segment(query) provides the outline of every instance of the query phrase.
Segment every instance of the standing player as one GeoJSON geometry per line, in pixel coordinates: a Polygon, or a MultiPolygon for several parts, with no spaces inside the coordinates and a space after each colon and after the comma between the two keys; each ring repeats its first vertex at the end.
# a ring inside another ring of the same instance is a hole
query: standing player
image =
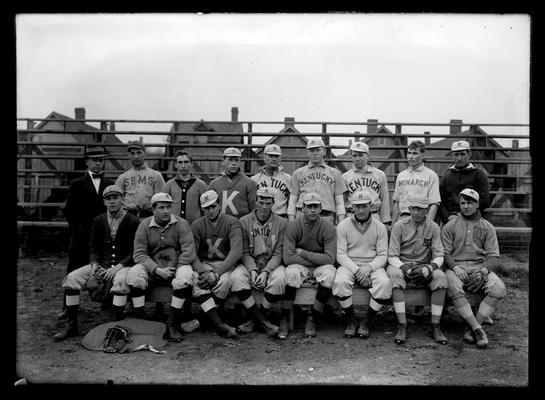
{"type": "Polygon", "coordinates": [[[320,216],[326,218],[333,224],[337,223],[343,220],[346,214],[345,210],[343,194],[347,189],[346,184],[339,171],[329,166],[324,162],[325,148],[324,142],[320,138],[308,140],[306,147],[309,159],[309,163],[307,165],[297,169],[293,174],[290,187],[290,195],[288,209],[288,216],[290,220],[294,220],[297,215],[302,215],[303,199],[307,193],[319,193],[322,200],[320,216]]]}
{"type": "Polygon", "coordinates": [[[231,288],[231,273],[237,266],[238,262],[242,256],[243,249],[241,225],[236,217],[222,213],[218,195],[215,191],[209,190],[201,195],[200,202],[204,212],[204,216],[194,221],[191,227],[193,234],[197,255],[193,263],[194,279],[193,296],[204,312],[219,335],[231,338],[236,338],[237,330],[222,321],[219,316],[216,307],[222,304],[228,296],[231,288]]]}
{"type": "Polygon", "coordinates": [[[181,341],[183,337],[180,331],[180,314],[185,301],[191,297],[193,281],[193,271],[191,265],[195,258],[195,248],[190,227],[186,220],[171,214],[172,197],[166,193],[159,192],[152,196],[151,201],[154,215],[146,218],[141,221],[135,236],[134,245],[134,260],[136,264],[127,271],[127,280],[132,298],[133,312],[140,318],[144,317],[146,288],[158,283],[170,282],[173,289],[167,325],[166,337],[171,341],[181,341]]]}
{"type": "Polygon", "coordinates": [[[482,218],[479,211],[480,197],[477,191],[467,188],[461,191],[459,195],[459,202],[461,214],[452,219],[442,228],[442,239],[445,251],[446,276],[449,284],[448,293],[459,313],[469,325],[464,335],[464,340],[470,343],[474,343],[481,348],[485,348],[488,344],[488,338],[481,325],[485,321],[492,316],[498,303],[506,294],[505,284],[501,280],[492,270],[499,263],[499,248],[495,230],[491,223],[482,218]],[[479,307],[475,317],[466,298],[464,289],[470,292],[484,292],[485,296],[479,307]]]}
{"type": "Polygon", "coordinates": [[[355,194],[365,190],[371,197],[371,201],[370,212],[384,224],[390,224],[391,220],[390,211],[390,199],[388,187],[387,178],[384,172],[372,166],[368,163],[369,157],[369,148],[367,144],[362,142],[354,142],[350,148],[353,163],[353,167],[342,175],[347,185],[347,190],[345,193],[345,203],[347,215],[352,211],[352,199],[355,194]]]}
{"type": "Polygon", "coordinates": [[[285,289],[285,268],[282,263],[284,233],[287,220],[272,212],[275,196],[273,189],[268,187],[263,187],[257,190],[256,209],[251,213],[241,218],[240,222],[242,227],[243,245],[242,268],[236,268],[231,275],[232,286],[231,290],[233,294],[237,295],[243,304],[253,316],[243,327],[239,326],[239,331],[252,331],[254,319],[269,336],[275,336],[278,332],[278,327],[267,321],[263,315],[272,308],[272,304],[279,300],[283,297],[285,289]],[[264,292],[263,301],[261,309],[257,309],[251,290],[253,288],[264,292]]]}
{"type": "Polygon", "coordinates": [[[166,182],[163,191],[171,195],[174,201],[172,205],[172,213],[185,219],[190,225],[196,219],[202,217],[202,211],[199,202],[199,198],[207,189],[206,183],[202,180],[193,176],[192,171],[192,157],[186,150],[178,150],[175,155],[175,160],[177,171],[177,176],[166,182]]]}
{"type": "Polygon", "coordinates": [[[240,168],[241,154],[240,150],[232,147],[225,149],[223,156],[223,160],[224,170],[221,175],[210,182],[208,189],[217,192],[220,198],[221,213],[239,218],[250,213],[255,207],[257,185],[254,181],[244,174],[240,168]]]}
{"type": "Polygon", "coordinates": [[[117,178],[115,184],[122,189],[124,196],[124,206],[129,213],[136,216],[141,220],[154,214],[150,200],[153,195],[162,191],[165,183],[161,173],[149,167],[146,161],[145,146],[141,141],[130,141],[127,146],[128,156],[132,167],[117,178]]]}
{"type": "Polygon", "coordinates": [[[429,205],[428,197],[411,195],[407,200],[410,217],[400,219],[393,225],[389,243],[387,272],[391,280],[393,289],[392,294],[392,299],[398,322],[398,329],[394,339],[398,343],[404,343],[406,339],[407,324],[405,310],[405,294],[406,282],[427,286],[431,291],[431,314],[432,336],[437,343],[446,344],[448,339],[440,331],[440,321],[443,309],[448,282],[444,272],[440,269],[444,260],[444,255],[439,226],[427,217],[429,205]]]}
{"type": "Polygon", "coordinates": [[[353,194],[351,202],[354,214],[337,224],[337,261],[339,265],[336,273],[332,292],[345,312],[346,320],[345,337],[352,337],[356,335],[362,338],[369,338],[369,324],[385,302],[389,300],[392,294],[392,286],[385,268],[387,262],[388,240],[388,234],[385,226],[376,218],[371,218],[372,196],[368,192],[360,191],[353,194]],[[354,315],[352,300],[353,288],[355,281],[361,286],[368,289],[371,296],[366,317],[358,321],[354,315]]]}
{"type": "Polygon", "coordinates": [[[284,218],[287,218],[287,213],[289,194],[290,196],[289,188],[292,176],[282,171],[283,167],[281,165],[281,156],[282,154],[280,146],[273,144],[268,144],[264,150],[264,159],[265,165],[260,172],[251,177],[257,184],[257,188],[270,188],[275,195],[272,211],[276,214],[284,218]]]}
{"type": "Polygon", "coordinates": [[[134,238],[139,222],[137,218],[125,212],[122,208],[121,190],[113,184],[103,190],[103,201],[108,211],[96,217],[93,221],[90,238],[90,263],[72,271],[64,279],[62,285],[65,290],[65,300],[68,320],[65,328],[54,336],[54,341],[61,341],[78,334],[78,322],[77,318],[80,301],[80,291],[86,289],[86,285],[91,277],[97,273],[104,280],[114,281],[110,292],[114,294],[113,321],[123,319],[123,310],[129,290],[126,281],[126,272],[133,263],[133,248],[134,238]],[[125,302],[121,301],[124,296],[125,302]]]}
{"type": "Polygon", "coordinates": [[[459,202],[459,194],[462,189],[467,188],[475,190],[479,195],[479,209],[481,213],[489,206],[489,183],[487,178],[483,171],[477,168],[469,162],[470,152],[470,144],[466,141],[461,140],[453,143],[451,147],[451,152],[454,164],[449,167],[441,178],[440,187],[441,204],[439,210],[439,215],[444,225],[451,219],[454,219],[460,211],[459,202]]]}
{"type": "MultiPolygon", "coordinates": [[[[296,290],[301,287],[304,280],[308,278],[315,278],[318,286],[314,304],[308,314],[305,329],[305,336],[316,337],[316,325],[320,320],[325,305],[331,296],[333,282],[335,277],[336,269],[334,265],[336,252],[336,244],[337,240],[335,226],[327,219],[320,217],[322,200],[318,193],[305,193],[302,200],[303,210],[303,215],[288,223],[284,237],[283,258],[286,265],[286,286],[282,310],[283,317],[287,322],[296,294],[296,290]]],[[[281,339],[287,337],[287,331],[278,333],[281,339]]]]}
{"type": "Polygon", "coordinates": [[[425,151],[425,145],[421,140],[411,141],[408,147],[407,156],[408,168],[397,175],[393,197],[392,226],[399,218],[410,215],[408,199],[410,195],[423,196],[427,198],[430,204],[428,214],[428,219],[434,221],[441,199],[439,191],[439,180],[437,174],[427,167],[423,165],[423,159],[425,151]]]}

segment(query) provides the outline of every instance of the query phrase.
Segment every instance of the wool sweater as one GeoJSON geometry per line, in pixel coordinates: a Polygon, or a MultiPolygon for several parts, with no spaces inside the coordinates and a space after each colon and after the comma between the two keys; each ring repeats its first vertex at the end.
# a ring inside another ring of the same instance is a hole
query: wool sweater
{"type": "Polygon", "coordinates": [[[484,172],[471,163],[462,169],[455,168],[452,164],[445,172],[441,179],[439,189],[440,189],[441,203],[439,210],[439,215],[445,224],[448,220],[449,215],[455,214],[460,211],[459,204],[459,194],[463,189],[468,188],[473,189],[479,193],[479,209],[482,213],[489,205],[489,182],[484,172]]]}
{"type": "Polygon", "coordinates": [[[288,223],[284,237],[283,258],[286,265],[299,264],[308,267],[317,267],[323,265],[335,263],[336,249],[336,230],[333,224],[329,221],[320,217],[315,221],[310,221],[305,214],[288,223]],[[296,254],[297,247],[303,249],[300,255],[296,254]]]}
{"type": "Polygon", "coordinates": [[[240,219],[243,237],[243,253],[242,260],[245,267],[250,271],[255,270],[261,272],[256,262],[258,259],[266,260],[266,264],[262,270],[270,273],[282,263],[284,236],[287,220],[277,215],[273,212],[268,220],[263,223],[259,222],[256,215],[256,210],[240,219]]]}
{"type": "Polygon", "coordinates": [[[160,266],[151,258],[159,251],[170,247],[174,248],[178,256],[177,267],[184,265],[190,265],[195,258],[195,247],[193,242],[192,231],[187,221],[171,214],[170,220],[164,228],[158,225],[155,220],[155,216],[151,216],[143,219],[140,223],[136,232],[134,244],[134,259],[135,263],[144,265],[149,272],[153,274],[154,268],[160,266]]]}
{"type": "Polygon", "coordinates": [[[231,179],[224,172],[218,177],[211,181],[208,188],[217,192],[219,196],[219,201],[222,208],[222,213],[228,215],[234,216],[239,218],[250,213],[255,207],[257,186],[256,182],[240,171],[231,179]]]}
{"type": "Polygon", "coordinates": [[[238,219],[232,216],[221,213],[214,223],[206,216],[199,218],[193,222],[191,226],[197,255],[193,263],[193,268],[196,272],[201,273],[211,269],[211,267],[203,264],[210,261],[215,263],[214,271],[221,274],[234,269],[242,256],[243,251],[242,234],[241,225],[238,219]]]}
{"type": "Polygon", "coordinates": [[[129,267],[134,264],[133,255],[134,243],[134,239],[139,223],[139,219],[127,212],[119,224],[114,240],[112,238],[107,216],[107,212],[96,217],[93,221],[91,229],[90,250],[90,263],[96,262],[104,268],[109,268],[115,266],[120,263],[125,267],[129,267]]]}
{"type": "Polygon", "coordinates": [[[199,200],[201,195],[207,190],[207,184],[202,180],[192,176],[188,181],[187,187],[183,188],[178,182],[182,179],[178,176],[166,182],[162,191],[171,195],[174,201],[172,204],[172,214],[179,216],[187,220],[190,225],[193,221],[202,216],[200,204],[199,200]]]}

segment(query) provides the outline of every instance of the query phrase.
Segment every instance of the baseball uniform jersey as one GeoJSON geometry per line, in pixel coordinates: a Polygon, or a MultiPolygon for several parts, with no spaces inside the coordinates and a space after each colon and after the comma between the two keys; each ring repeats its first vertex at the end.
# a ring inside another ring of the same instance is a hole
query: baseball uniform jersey
{"type": "Polygon", "coordinates": [[[165,183],[161,173],[149,167],[145,162],[142,168],[136,169],[133,167],[119,176],[114,184],[122,190],[124,197],[124,207],[129,210],[133,210],[146,211],[152,208],[150,201],[153,194],[157,193],[162,191],[165,183]]]}
{"type": "Polygon", "coordinates": [[[363,171],[357,171],[354,167],[344,173],[342,176],[346,183],[347,187],[345,206],[349,210],[352,206],[352,198],[355,192],[364,191],[370,194],[371,198],[371,213],[379,213],[381,222],[391,222],[390,209],[390,198],[388,189],[387,178],[384,172],[368,164],[363,171]]]}
{"type": "Polygon", "coordinates": [[[430,202],[430,205],[435,204],[439,205],[441,201],[439,189],[439,180],[436,173],[422,164],[416,170],[409,166],[405,171],[400,172],[396,178],[394,193],[392,198],[399,203],[399,213],[408,213],[408,199],[409,195],[425,195],[430,202]]]}
{"type": "Polygon", "coordinates": [[[276,214],[280,215],[287,214],[288,203],[289,195],[290,195],[289,188],[292,176],[282,171],[281,165],[278,170],[273,175],[269,175],[266,171],[266,166],[261,171],[250,178],[257,183],[257,189],[263,187],[267,187],[272,189],[275,195],[272,211],[276,214]]]}

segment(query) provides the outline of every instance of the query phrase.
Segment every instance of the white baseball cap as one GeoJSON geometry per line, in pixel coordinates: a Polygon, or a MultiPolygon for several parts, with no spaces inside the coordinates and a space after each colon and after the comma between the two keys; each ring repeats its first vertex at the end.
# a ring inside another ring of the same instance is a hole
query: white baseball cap
{"type": "Polygon", "coordinates": [[[430,202],[428,198],[424,196],[420,195],[409,195],[407,201],[408,199],[408,205],[411,207],[428,208],[430,204],[430,202]]]}
{"type": "Polygon", "coordinates": [[[352,204],[370,204],[372,201],[371,197],[368,192],[362,191],[358,191],[360,192],[355,193],[352,200],[352,204]]]}
{"type": "Polygon", "coordinates": [[[307,149],[318,147],[324,147],[325,149],[325,145],[322,139],[320,138],[312,138],[314,139],[309,139],[307,143],[306,148],[307,149]]]}
{"type": "Polygon", "coordinates": [[[266,146],[264,150],[264,154],[278,155],[282,155],[281,149],[280,146],[279,146],[275,144],[270,144],[266,146]]]}
{"type": "Polygon", "coordinates": [[[114,185],[110,185],[106,187],[103,192],[103,198],[105,198],[110,195],[115,194],[121,196],[123,195],[122,191],[118,186],[114,185]]]}
{"type": "Polygon", "coordinates": [[[209,191],[204,192],[200,197],[201,208],[205,208],[209,206],[214,203],[218,199],[218,195],[216,191],[212,190],[207,190],[209,191]]]}
{"type": "Polygon", "coordinates": [[[225,149],[223,153],[224,158],[225,157],[227,156],[234,157],[241,157],[242,155],[240,150],[236,148],[232,147],[228,147],[230,148],[225,149]]]}
{"type": "Polygon", "coordinates": [[[461,141],[454,141],[451,147],[451,151],[470,150],[470,146],[468,142],[463,140],[459,140],[461,141]]]}
{"type": "Polygon", "coordinates": [[[468,188],[464,189],[460,192],[460,195],[464,195],[469,197],[473,199],[478,202],[479,200],[479,196],[478,192],[472,189],[468,188]]]}
{"type": "Polygon", "coordinates": [[[350,150],[353,151],[369,153],[369,148],[367,144],[363,142],[356,141],[350,146],[350,150]]]}
{"type": "Polygon", "coordinates": [[[311,192],[310,193],[306,193],[304,197],[303,198],[303,204],[320,204],[322,203],[322,199],[321,198],[317,193],[311,192]]]}
{"type": "Polygon", "coordinates": [[[169,193],[160,192],[155,194],[154,194],[151,199],[151,205],[153,206],[155,203],[160,202],[168,202],[173,203],[174,201],[169,193]]]}
{"type": "Polygon", "coordinates": [[[275,198],[275,194],[271,188],[267,187],[262,187],[258,189],[256,194],[258,198],[259,197],[264,197],[275,198]]]}

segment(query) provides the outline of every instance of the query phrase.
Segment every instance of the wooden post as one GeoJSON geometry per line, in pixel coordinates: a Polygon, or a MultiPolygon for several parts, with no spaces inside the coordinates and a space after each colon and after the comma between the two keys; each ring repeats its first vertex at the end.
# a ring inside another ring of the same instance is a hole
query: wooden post
{"type": "Polygon", "coordinates": [[[327,125],[328,124],[324,123],[322,125],[322,138],[324,142],[326,151],[325,158],[331,158],[332,150],[331,152],[330,144],[329,135],[327,135],[327,125]]]}
{"type": "MultiPolygon", "coordinates": [[[[395,135],[397,136],[394,141],[395,145],[401,145],[403,144],[400,136],[402,132],[402,127],[400,124],[396,124],[395,127],[395,135]]],[[[405,160],[407,156],[406,153],[406,149],[401,150],[397,150],[399,158],[404,158],[405,160]]],[[[399,162],[395,162],[394,165],[394,170],[397,175],[400,171],[399,162]]]]}
{"type": "MultiPolygon", "coordinates": [[[[253,128],[252,123],[248,123],[248,143],[246,144],[251,145],[252,143],[252,130],[253,128]]],[[[245,160],[245,173],[247,174],[251,172],[251,163],[253,163],[249,160],[245,160]]],[[[245,158],[249,158],[251,154],[250,147],[248,146],[245,150],[245,158]]]]}

